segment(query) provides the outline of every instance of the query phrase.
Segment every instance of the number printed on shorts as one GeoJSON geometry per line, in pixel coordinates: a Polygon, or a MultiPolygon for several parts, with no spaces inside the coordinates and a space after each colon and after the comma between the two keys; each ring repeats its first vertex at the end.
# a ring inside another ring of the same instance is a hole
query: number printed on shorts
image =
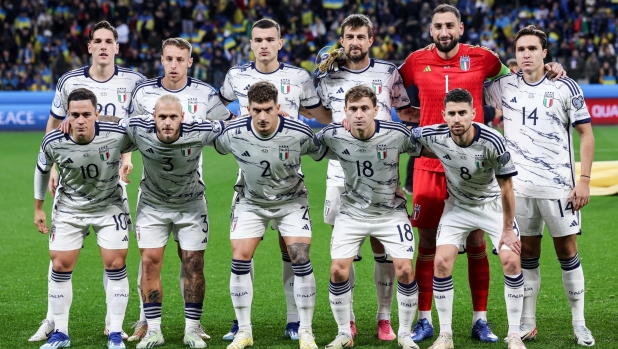
{"type": "Polygon", "coordinates": [[[557,201],[561,216],[562,217],[564,217],[564,211],[566,211],[571,210],[571,214],[574,215],[575,215],[575,213],[574,208],[572,202],[567,199],[567,203],[563,210],[562,204],[560,199],[557,200],[557,201]]]}
{"type": "Polygon", "coordinates": [[[398,233],[399,231],[400,240],[401,242],[408,241],[412,241],[414,240],[414,236],[411,225],[409,224],[403,224],[403,230],[401,225],[397,225],[398,233]]]}
{"type": "Polygon", "coordinates": [[[117,231],[122,230],[126,230],[128,229],[128,225],[127,220],[128,217],[126,213],[120,213],[120,214],[112,216],[114,220],[115,224],[115,227],[117,231]]]}
{"type": "Polygon", "coordinates": [[[209,229],[208,216],[206,215],[201,215],[201,218],[203,218],[203,221],[202,221],[204,228],[202,228],[202,232],[204,233],[208,233],[209,229]]]}

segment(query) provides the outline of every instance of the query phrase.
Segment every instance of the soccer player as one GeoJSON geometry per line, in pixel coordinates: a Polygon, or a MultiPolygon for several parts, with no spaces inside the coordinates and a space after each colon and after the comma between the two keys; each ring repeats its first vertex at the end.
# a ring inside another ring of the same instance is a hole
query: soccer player
{"type": "MultiPolygon", "coordinates": [[[[434,48],[414,51],[405,61],[399,70],[406,87],[412,84],[418,86],[421,110],[420,125],[423,126],[443,123],[440,112],[443,108],[442,101],[447,92],[455,88],[464,88],[470,92],[473,98],[474,107],[477,111],[474,121],[483,123],[484,118],[482,110],[483,84],[486,79],[492,79],[509,73],[508,68],[502,64],[496,54],[484,48],[458,43],[464,29],[459,11],[451,5],[441,4],[432,11],[430,31],[435,44],[434,48]]],[[[419,311],[418,320],[414,330],[415,341],[433,337],[434,332],[431,319],[432,287],[437,229],[447,194],[444,170],[439,160],[421,157],[415,161],[413,192],[414,205],[412,223],[418,229],[419,239],[418,255],[416,265],[416,274],[419,285],[419,311]]],[[[481,230],[469,234],[465,244],[468,260],[468,273],[473,305],[472,336],[484,342],[496,342],[499,338],[494,335],[488,325],[486,312],[489,287],[489,265],[484,234],[481,230]]],[[[555,70],[553,76],[565,73],[558,63],[546,68],[555,70]]]]}
{"type": "MultiPolygon", "coordinates": [[[[319,80],[317,91],[323,104],[332,111],[333,122],[339,123],[346,118],[344,109],[346,92],[352,87],[363,84],[372,88],[377,96],[378,110],[375,119],[391,121],[391,110],[393,106],[398,113],[412,111],[409,99],[396,66],[390,62],[369,58],[368,52],[373,42],[373,25],[367,16],[360,14],[354,14],[347,17],[341,24],[341,36],[340,41],[345,53],[345,63],[339,66],[339,70],[319,80]]],[[[390,323],[390,314],[395,276],[395,270],[391,258],[386,254],[383,245],[374,237],[369,237],[375,262],[374,267],[374,280],[378,301],[378,310],[376,316],[378,338],[382,340],[392,340],[396,337],[390,323]]],[[[345,180],[342,168],[337,160],[330,160],[328,165],[326,194],[323,214],[325,223],[333,226],[341,205],[341,195],[345,190],[345,180]]],[[[356,329],[352,300],[350,304],[351,333],[355,337],[356,329]]],[[[349,278],[353,296],[355,280],[354,265],[351,266],[349,278]]],[[[355,261],[361,260],[356,256],[355,261]]]]}
{"type": "Polygon", "coordinates": [[[203,146],[211,145],[224,128],[223,121],[207,122],[199,119],[185,125],[181,101],[177,96],[169,94],[159,97],[152,116],[135,117],[125,121],[129,138],[133,141],[142,154],[144,165],[143,179],[140,183],[140,194],[137,207],[135,231],[142,258],[141,294],[147,323],[147,332],[135,348],[151,348],[165,343],[161,332],[162,290],[160,275],[165,247],[171,231],[179,241],[182,267],[186,276],[184,287],[185,315],[185,334],[183,342],[193,348],[205,348],[206,344],[201,337],[203,331],[200,324],[205,290],[204,268],[204,251],[207,245],[209,228],[204,186],[200,173],[200,159],[203,146]]]}
{"type": "MultiPolygon", "coordinates": [[[[137,84],[146,79],[140,73],[114,65],[114,60],[119,48],[117,31],[108,21],[101,21],[92,27],[89,34],[88,50],[92,57],[92,65],[77,69],[64,74],[58,81],[56,92],[49,115],[46,131],[48,133],[56,129],[61,122],[66,118],[68,111],[68,96],[74,89],[85,87],[92,91],[97,98],[97,110],[102,115],[110,115],[124,118],[129,116],[129,109],[130,97],[137,84]]],[[[37,341],[46,340],[49,334],[54,328],[51,306],[49,303],[47,316],[35,334],[28,341],[37,341]]],[[[50,192],[54,198],[58,182],[58,176],[54,167],[52,167],[49,186],[50,192]]],[[[131,164],[131,153],[122,154],[123,163],[131,164]]],[[[105,323],[106,327],[104,332],[108,336],[109,314],[107,314],[105,323]]],[[[104,285],[107,285],[107,274],[103,274],[104,285]]],[[[125,340],[128,336],[122,331],[125,340]]],[[[123,191],[126,200],[126,190],[123,191]]],[[[51,273],[51,264],[48,273],[51,273]]],[[[130,223],[130,215],[127,219],[130,223]]]]}
{"type": "Polygon", "coordinates": [[[387,254],[391,256],[398,282],[397,297],[399,316],[398,345],[405,349],[418,348],[411,337],[411,328],[416,310],[418,297],[412,264],[414,253],[414,235],[408,219],[405,196],[399,189],[399,153],[419,154],[410,141],[410,134],[407,128],[401,124],[374,119],[379,109],[375,92],[368,86],[362,84],[351,88],[346,92],[344,110],[352,130],[347,131],[339,124],[331,124],[318,133],[318,139],[334,153],[339,160],[345,176],[345,190],[342,194],[340,211],[336,219],[331,240],[331,259],[329,298],[332,311],[338,326],[338,336],[325,348],[337,348],[352,347],[354,342],[350,326],[351,286],[349,282],[349,272],[358,250],[364,240],[369,236],[375,237],[382,243],[387,254]]]}
{"type": "MultiPolygon", "coordinates": [[[[283,44],[279,24],[271,19],[260,19],[253,24],[251,32],[251,48],[255,56],[255,61],[242,65],[232,67],[226,75],[224,83],[219,92],[222,102],[226,105],[238,99],[241,114],[248,110],[249,105],[247,93],[252,85],[261,81],[268,81],[277,87],[280,92],[277,103],[281,106],[279,112],[283,115],[298,120],[299,112],[324,124],[331,123],[331,112],[325,109],[316,93],[311,75],[304,69],[287,64],[278,61],[278,53],[283,44]]],[[[282,256],[282,278],[287,308],[287,322],[284,334],[291,339],[298,340],[299,316],[294,295],[294,273],[284,239],[279,234],[279,243],[282,256]]],[[[223,336],[223,340],[232,340],[238,328],[236,319],[229,333],[223,336]]]]}
{"type": "Polygon", "coordinates": [[[503,267],[505,284],[504,292],[509,326],[507,341],[509,349],[526,349],[519,336],[519,324],[523,303],[524,284],[520,263],[521,244],[515,218],[515,203],[512,179],[517,173],[505,144],[504,138],[496,131],[480,123],[472,122],[476,114],[471,94],[466,90],[457,88],[448,92],[444,100],[443,118],[446,124],[416,128],[412,132],[412,138],[433,153],[441,162],[444,168],[449,196],[440,219],[436,243],[437,247],[433,283],[434,295],[440,323],[440,336],[429,349],[452,349],[452,310],[454,295],[452,271],[459,249],[471,232],[480,229],[488,233],[494,245],[498,247],[499,255],[503,267]]]}
{"type": "Polygon", "coordinates": [[[514,162],[519,167],[519,174],[514,181],[516,200],[516,217],[520,225],[522,237],[522,266],[525,283],[524,305],[522,318],[521,335],[523,339],[533,339],[537,336],[536,313],[536,302],[540,287],[539,259],[544,225],[548,226],[561,267],[564,289],[572,311],[572,322],[575,338],[578,344],[584,346],[592,346],[596,343],[585,323],[584,310],[584,275],[578,255],[576,235],[581,233],[581,208],[589,202],[589,185],[594,152],[594,138],[591,125],[591,119],[580,87],[573,79],[563,78],[553,82],[546,77],[543,67],[543,61],[547,53],[547,35],[533,26],[527,26],[517,33],[514,45],[519,72],[499,79],[487,88],[489,103],[503,111],[505,137],[514,162]],[[575,180],[575,166],[571,134],[574,128],[580,137],[581,176],[575,180]]]}
{"type": "Polygon", "coordinates": [[[232,212],[230,237],[233,252],[230,285],[230,292],[238,323],[239,329],[228,349],[240,349],[253,345],[251,322],[251,308],[253,296],[253,282],[250,272],[253,255],[267,228],[270,221],[276,222],[280,233],[285,241],[294,273],[293,287],[299,318],[299,345],[301,349],[317,349],[312,331],[312,323],[316,294],[316,285],[309,254],[311,242],[311,223],[306,189],[300,169],[302,155],[309,155],[319,161],[325,154],[324,147],[320,147],[311,128],[301,122],[279,115],[278,90],[271,82],[262,81],[252,84],[247,93],[249,117],[230,123],[225,131],[216,141],[215,148],[220,154],[233,154],[242,172],[234,188],[238,193],[232,212]]]}
{"type": "Polygon", "coordinates": [[[125,348],[121,332],[129,294],[129,289],[125,261],[129,242],[128,237],[129,214],[123,201],[123,189],[119,182],[119,172],[121,153],[132,151],[132,145],[123,128],[113,124],[98,122],[97,99],[94,93],[84,88],[73,89],[66,98],[68,119],[72,131],[66,135],[56,130],[47,134],[43,140],[35,172],[35,224],[42,234],[50,233],[49,246],[52,265],[48,295],[55,330],[41,349],[70,347],[68,327],[69,313],[73,297],[71,278],[79,253],[90,227],[94,228],[108,280],[106,288],[107,311],[110,316],[108,348],[125,348]],[[43,206],[51,170],[54,163],[58,163],[61,181],[54,203],[51,232],[47,227],[43,206]]]}
{"type": "MultiPolygon", "coordinates": [[[[166,75],[147,80],[137,86],[132,97],[131,108],[131,115],[152,115],[157,101],[162,95],[170,94],[176,96],[181,102],[182,110],[185,114],[185,122],[189,123],[195,120],[222,120],[230,118],[230,112],[221,102],[215,89],[209,85],[187,75],[192,63],[191,53],[192,47],[189,42],[181,38],[170,38],[163,41],[161,61],[166,75]]],[[[142,306],[140,306],[140,319],[134,326],[134,332],[127,340],[132,341],[140,341],[147,331],[147,323],[145,314],[142,306]]],[[[181,266],[179,277],[180,290],[183,295],[186,276],[184,273],[185,269],[181,266]]],[[[140,287],[142,269],[140,264],[138,275],[138,290],[140,287]]],[[[202,331],[201,336],[204,340],[211,338],[202,331]]],[[[182,259],[180,247],[178,245],[178,254],[182,259]]]]}

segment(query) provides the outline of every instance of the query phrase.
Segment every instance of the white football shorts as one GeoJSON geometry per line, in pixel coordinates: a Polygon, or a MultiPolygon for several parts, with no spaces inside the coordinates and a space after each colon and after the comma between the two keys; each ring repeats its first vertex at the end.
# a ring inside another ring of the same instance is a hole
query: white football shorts
{"type": "Polygon", "coordinates": [[[547,225],[549,232],[552,237],[562,237],[577,234],[581,234],[581,212],[573,210],[573,205],[567,198],[557,199],[540,199],[520,197],[516,197],[516,216],[521,232],[522,236],[543,236],[544,225],[547,225]]]}
{"type": "Polygon", "coordinates": [[[298,198],[292,201],[285,202],[278,205],[265,207],[253,203],[242,197],[238,197],[237,201],[233,206],[233,210],[230,223],[230,239],[239,239],[263,237],[270,221],[277,228],[282,237],[312,237],[312,225],[309,213],[309,207],[307,198],[298,198]]]}

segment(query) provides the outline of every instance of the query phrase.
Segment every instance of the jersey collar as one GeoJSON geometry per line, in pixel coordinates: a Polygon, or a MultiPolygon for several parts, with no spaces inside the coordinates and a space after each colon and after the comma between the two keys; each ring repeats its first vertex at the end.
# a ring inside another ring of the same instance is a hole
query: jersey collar
{"type": "Polygon", "coordinates": [[[256,134],[253,129],[252,121],[252,117],[250,116],[246,117],[247,119],[247,130],[251,132],[258,140],[265,141],[273,139],[275,136],[283,130],[285,121],[286,118],[280,115],[279,116],[279,124],[277,129],[270,137],[266,138],[263,137],[256,134]]]}
{"type": "Polygon", "coordinates": [[[516,74],[526,85],[534,87],[535,86],[537,86],[544,82],[544,81],[547,77],[547,73],[544,75],[542,79],[535,83],[530,83],[526,82],[523,76],[523,72],[522,71],[518,71],[516,74]]]}
{"type": "Polygon", "coordinates": [[[261,74],[267,75],[272,74],[278,71],[283,69],[284,67],[284,63],[282,62],[280,62],[278,69],[275,70],[275,71],[268,73],[262,72],[257,69],[253,60],[251,63],[251,68],[261,74]]]}
{"type": "Polygon", "coordinates": [[[364,72],[370,68],[373,68],[375,62],[373,58],[370,58],[368,66],[360,70],[352,70],[344,66],[341,66],[340,69],[355,74],[359,74],[364,72]]]}
{"type": "MultiPolygon", "coordinates": [[[[475,122],[472,122],[471,128],[472,127],[474,127],[476,131],[475,136],[473,140],[469,145],[464,147],[459,145],[453,140],[453,143],[459,147],[460,148],[465,148],[469,147],[473,144],[479,140],[482,130],[480,126],[475,122]]],[[[452,137],[452,136],[449,129],[449,137],[453,138],[452,137]]]]}
{"type": "Polygon", "coordinates": [[[380,130],[380,120],[375,119],[375,129],[374,134],[373,134],[368,138],[364,140],[359,139],[354,136],[351,131],[348,131],[352,137],[361,141],[368,141],[372,139],[380,130]]]}
{"type": "Polygon", "coordinates": [[[77,145],[86,145],[92,143],[94,140],[99,134],[99,122],[97,121],[94,122],[95,131],[93,139],[89,142],[85,144],[79,144],[74,141],[70,136],[70,133],[68,133],[64,134],[65,139],[70,141],[76,144],[77,145]]]}
{"type": "Polygon", "coordinates": [[[157,78],[157,85],[159,88],[163,88],[165,90],[169,92],[176,93],[183,91],[186,87],[191,86],[192,78],[189,76],[187,76],[187,82],[185,86],[180,89],[176,90],[170,90],[166,88],[162,85],[162,78],[165,76],[161,76],[157,78]]]}
{"type": "Polygon", "coordinates": [[[113,78],[113,77],[118,75],[119,70],[117,65],[114,65],[115,71],[114,69],[114,73],[110,79],[104,81],[100,81],[96,80],[89,75],[89,68],[92,66],[85,66],[83,69],[83,73],[86,78],[89,78],[96,82],[100,83],[104,83],[107,82],[113,78]]]}

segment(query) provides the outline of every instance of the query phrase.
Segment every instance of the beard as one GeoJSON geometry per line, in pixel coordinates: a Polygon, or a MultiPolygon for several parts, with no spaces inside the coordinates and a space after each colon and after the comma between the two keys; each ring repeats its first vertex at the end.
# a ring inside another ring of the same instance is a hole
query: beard
{"type": "Polygon", "coordinates": [[[361,52],[360,54],[356,55],[352,55],[351,53],[352,49],[357,48],[355,47],[350,47],[349,51],[347,52],[346,53],[346,59],[352,63],[358,63],[365,59],[365,58],[368,54],[368,51],[363,52],[362,49],[358,48],[361,52]]]}
{"type": "Polygon", "coordinates": [[[457,46],[459,42],[459,38],[453,38],[451,35],[451,41],[450,43],[446,45],[442,45],[439,40],[439,38],[437,39],[434,38],[434,43],[439,51],[446,53],[451,51],[452,50],[457,46]]]}

